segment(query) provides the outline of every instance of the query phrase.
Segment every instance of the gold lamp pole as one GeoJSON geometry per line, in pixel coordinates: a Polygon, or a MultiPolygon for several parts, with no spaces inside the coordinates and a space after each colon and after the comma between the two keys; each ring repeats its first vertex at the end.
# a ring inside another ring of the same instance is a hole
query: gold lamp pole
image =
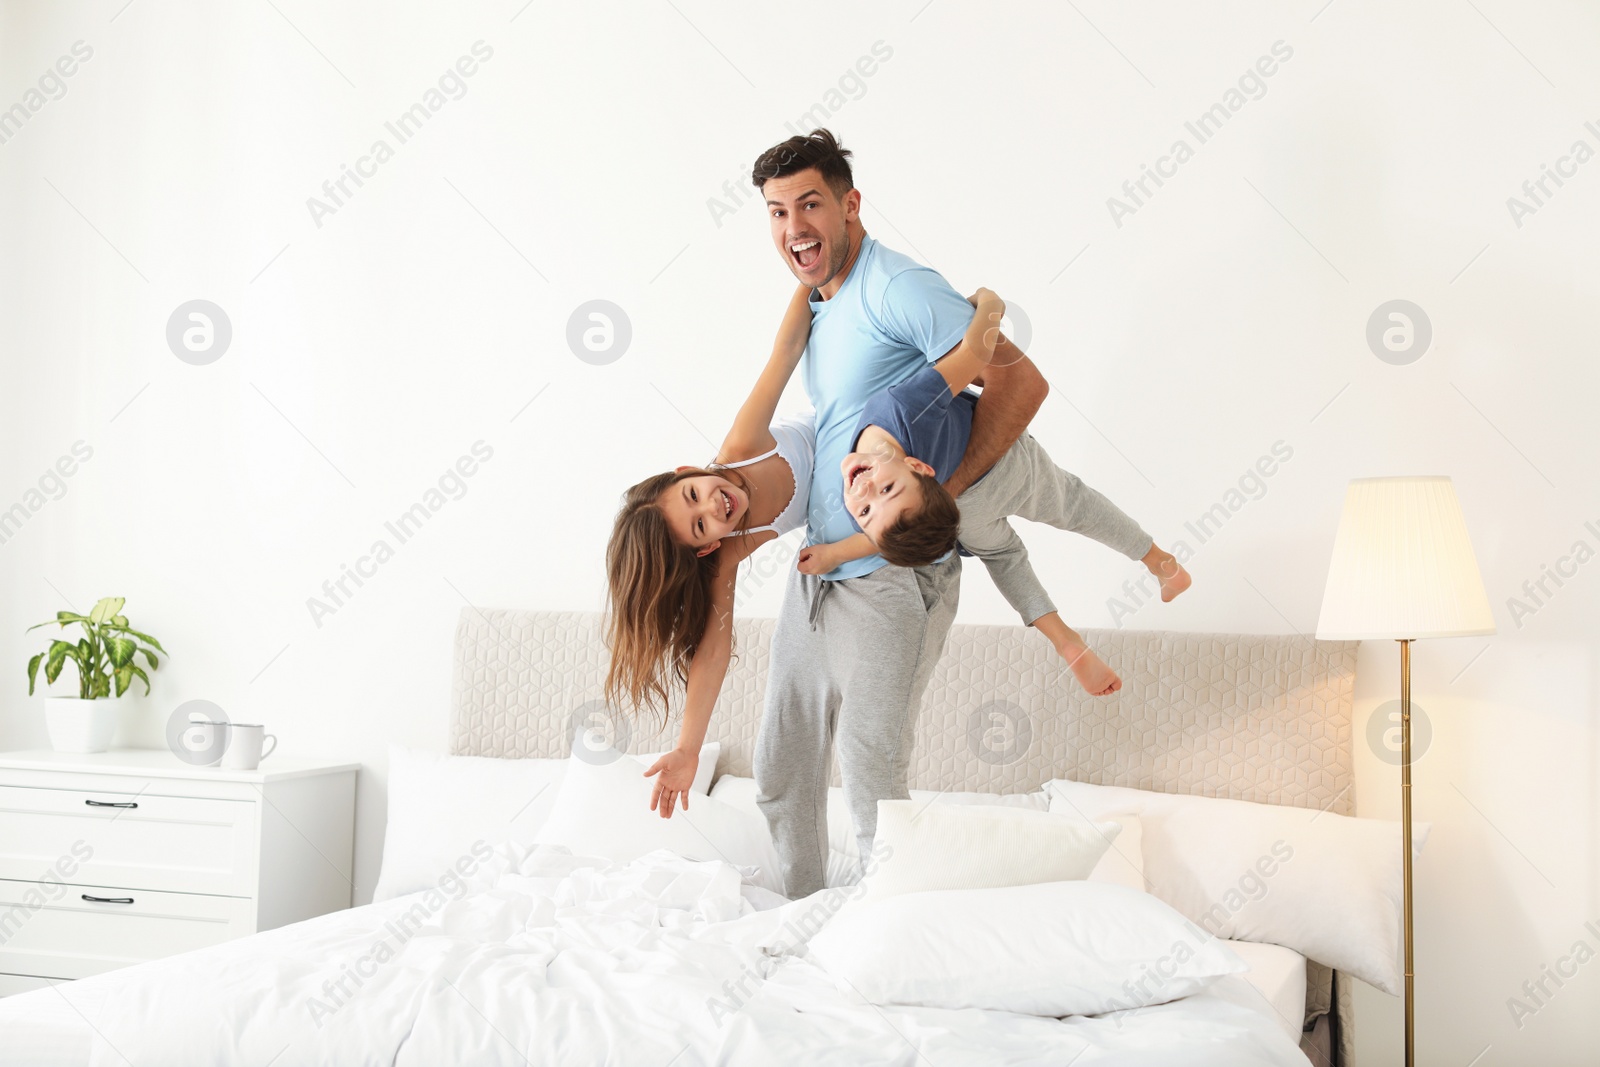
{"type": "Polygon", "coordinates": [[[1405,1062],[1408,1067],[1414,1065],[1414,974],[1413,951],[1413,861],[1411,795],[1411,738],[1410,705],[1411,674],[1410,651],[1411,639],[1400,639],[1401,667],[1401,780],[1403,840],[1402,851],[1403,876],[1404,1008],[1405,1062]]]}
{"type": "Polygon", "coordinates": [[[1355,479],[1348,484],[1323,599],[1316,637],[1327,640],[1394,639],[1401,645],[1401,772],[1405,1064],[1415,1067],[1411,703],[1411,643],[1419,638],[1491,635],[1496,630],[1460,505],[1449,476],[1355,479]]]}

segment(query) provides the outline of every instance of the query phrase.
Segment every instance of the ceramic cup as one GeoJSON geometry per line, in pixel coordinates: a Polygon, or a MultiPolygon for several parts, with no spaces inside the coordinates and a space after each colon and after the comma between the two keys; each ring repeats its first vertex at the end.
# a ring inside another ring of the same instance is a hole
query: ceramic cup
{"type": "Polygon", "coordinates": [[[230,735],[226,751],[220,764],[223,769],[252,770],[257,768],[261,760],[272,754],[277,744],[277,736],[265,734],[263,725],[231,723],[226,726],[230,735]],[[263,750],[266,740],[272,743],[263,750]]]}
{"type": "Polygon", "coordinates": [[[212,720],[191,716],[188,724],[179,736],[178,741],[186,751],[185,760],[195,766],[216,766],[223,757],[227,741],[228,722],[224,720],[212,720]]]}

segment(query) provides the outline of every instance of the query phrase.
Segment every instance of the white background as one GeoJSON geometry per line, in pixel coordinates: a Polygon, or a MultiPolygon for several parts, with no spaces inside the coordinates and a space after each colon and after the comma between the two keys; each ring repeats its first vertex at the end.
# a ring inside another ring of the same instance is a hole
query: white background
{"type": "MultiPolygon", "coordinates": [[[[759,150],[824,117],[854,151],[868,232],[939,269],[963,292],[988,284],[1025,311],[1052,395],[1033,428],[1055,456],[1139,517],[1163,544],[1193,547],[1193,592],[1114,621],[1110,602],[1139,568],[1052,530],[1025,529],[1037,565],[1073,625],[1249,632],[1313,631],[1345,481],[1354,476],[1446,472],[1456,479],[1501,633],[1417,647],[1414,693],[1435,731],[1416,771],[1415,810],[1434,830],[1417,872],[1418,1041],[1424,1064],[1578,1064],[1600,1040],[1600,963],[1587,963],[1519,1028],[1506,1004],[1599,920],[1595,727],[1600,562],[1586,562],[1533,614],[1514,619],[1507,601],[1582,540],[1600,550],[1594,355],[1599,161],[1585,165],[1518,227],[1505,202],[1600,120],[1593,8],[1500,0],[1181,4],[900,2],[759,7],[705,0],[422,4],[105,2],[0,4],[0,109],[16,104],[78,40],[94,53],[0,150],[0,510],[18,503],[79,439],[94,455],[0,547],[0,748],[45,746],[39,702],[26,699],[22,667],[44,639],[25,626],[112,594],[174,653],[123,736],[153,743],[176,704],[201,696],[280,735],[285,752],[361,760],[356,900],[368,900],[380,862],[387,744],[444,748],[452,629],[464,605],[599,609],[603,544],[621,488],[656,469],[707,459],[760,365],[791,287],[757,205],[730,200],[759,150]],[[1280,39],[1293,57],[1134,214],[1114,223],[1106,201],[1156,159],[1280,39]],[[357,559],[478,440],[494,457],[333,614],[314,622],[306,601],[357,559]],[[217,302],[232,320],[232,347],[208,367],[179,362],[164,340],[168,316],[196,297],[217,302]],[[580,362],[565,342],[568,315],[595,297],[618,303],[632,321],[632,345],[609,366],[580,362]],[[1373,309],[1395,298],[1417,302],[1432,320],[1432,346],[1409,366],[1380,362],[1364,339],[1373,309]],[[480,39],[494,54],[407,144],[384,129],[480,39]],[[1204,546],[1184,530],[1280,440],[1294,455],[1204,546]],[[306,203],[382,136],[395,154],[319,228],[306,203]],[[866,78],[841,80],[878,42],[892,53],[866,78]]],[[[1356,726],[1360,814],[1395,816],[1399,773],[1365,746],[1367,718],[1398,691],[1395,646],[1371,643],[1362,651],[1356,726]]],[[[1399,1001],[1360,988],[1356,1031],[1363,1065],[1399,1062],[1399,1001]]],[[[967,575],[962,620],[1009,621],[986,576],[967,575]]],[[[743,601],[748,614],[773,615],[782,583],[770,580],[743,601]]]]}

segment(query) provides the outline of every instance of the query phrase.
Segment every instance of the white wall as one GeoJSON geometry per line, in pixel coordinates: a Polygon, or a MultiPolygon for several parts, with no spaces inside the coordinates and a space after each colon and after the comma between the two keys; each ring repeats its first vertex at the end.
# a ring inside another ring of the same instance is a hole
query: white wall
{"type": "MultiPolygon", "coordinates": [[[[1308,633],[1315,621],[1344,482],[1359,475],[1445,471],[1456,479],[1500,624],[1499,637],[1419,646],[1414,693],[1437,731],[1417,770],[1416,811],[1434,830],[1418,872],[1419,1023],[1424,1064],[1577,1064],[1600,1039],[1600,964],[1588,964],[1519,1028],[1506,1001],[1582,939],[1598,947],[1596,716],[1600,563],[1586,562],[1534,615],[1514,619],[1506,601],[1581,540],[1600,549],[1593,348],[1600,163],[1588,163],[1519,227],[1505,201],[1581,139],[1600,149],[1595,11],[1570,4],[1409,2],[974,5],[948,0],[772,7],[713,2],[208,5],[110,1],[0,4],[0,107],[9,107],[81,39],[94,53],[0,150],[1,505],[42,503],[0,547],[0,663],[10,664],[0,747],[44,745],[41,715],[20,686],[32,623],[112,593],[175,653],[128,737],[153,743],[176,703],[200,696],[271,725],[288,751],[361,759],[357,899],[368,898],[380,863],[387,744],[444,747],[451,629],[463,604],[598,609],[603,541],[619,489],[655,468],[707,459],[764,354],[790,286],[753,203],[716,214],[707,203],[815,104],[854,150],[868,231],[939,268],[963,291],[985,283],[1027,312],[1034,355],[1055,388],[1034,429],[1062,462],[1117,499],[1165,542],[1191,540],[1196,588],[1179,602],[1122,615],[1110,603],[1137,568],[1053,531],[1027,530],[1041,572],[1076,625],[1308,633]],[[306,605],[479,440],[494,454],[418,535],[318,626],[306,605]],[[1106,201],[1162,154],[1278,40],[1294,54],[1144,206],[1115,224],[1106,201]],[[208,367],[179,362],[163,339],[172,310],[194,297],[216,301],[233,322],[231,349],[208,367]],[[1367,349],[1367,316],[1395,297],[1424,307],[1435,337],[1419,362],[1390,366],[1367,349]],[[593,297],[625,308],[634,340],[613,365],[586,365],[565,344],[568,314],[593,297]],[[408,144],[383,129],[481,39],[494,52],[408,144]],[[1293,457],[1202,547],[1184,531],[1279,440],[1293,457]],[[383,136],[396,151],[343,207],[315,224],[306,201],[383,136]],[[78,440],[94,449],[57,500],[25,495],[78,440]],[[876,48],[874,73],[828,96],[876,48]]],[[[1357,1002],[1362,1064],[1398,1063],[1399,1002],[1363,988],[1357,1002]]],[[[1398,688],[1393,647],[1363,649],[1357,727],[1398,688]]],[[[1398,772],[1360,745],[1361,813],[1394,816],[1398,772]]],[[[963,620],[1007,621],[1003,600],[975,573],[963,590],[963,620]]],[[[750,614],[773,614],[781,585],[770,581],[746,600],[750,614]]]]}

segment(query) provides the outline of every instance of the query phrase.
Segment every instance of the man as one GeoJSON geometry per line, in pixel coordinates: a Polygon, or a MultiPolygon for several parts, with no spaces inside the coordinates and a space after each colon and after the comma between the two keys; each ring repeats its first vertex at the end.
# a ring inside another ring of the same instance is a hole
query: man
{"type": "MultiPolygon", "coordinates": [[[[864,858],[871,854],[879,799],[905,799],[916,712],[957,610],[961,563],[955,555],[916,570],[889,566],[879,555],[849,562],[822,577],[791,572],[772,643],[767,696],[754,759],[759,798],[781,860],[786,893],[795,899],[823,888],[827,849],[826,801],[831,751],[836,741],[846,800],[864,858]]],[[[802,365],[803,384],[816,410],[816,450],[808,518],[807,543],[839,541],[855,532],[844,509],[841,465],[866,399],[946,355],[960,342],[973,313],[971,305],[936,272],[875,242],[864,230],[847,150],[825,129],[778,144],[758,157],[751,177],[766,202],[774,245],[795,277],[814,290],[812,329],[802,365]]],[[[983,385],[965,457],[945,485],[955,497],[985,473],[1024,431],[1048,392],[1044,379],[1023,353],[1002,337],[978,384],[983,385]]]]}

